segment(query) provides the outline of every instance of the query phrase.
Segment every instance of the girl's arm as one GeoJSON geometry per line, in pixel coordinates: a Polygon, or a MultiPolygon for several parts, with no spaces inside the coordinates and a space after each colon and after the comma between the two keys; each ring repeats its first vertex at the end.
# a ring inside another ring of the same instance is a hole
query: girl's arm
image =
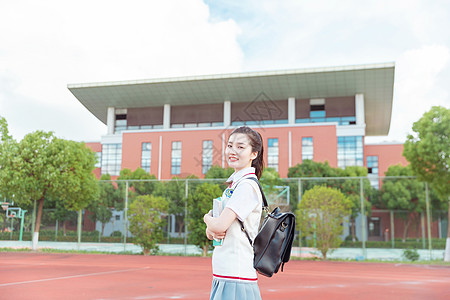
{"type": "Polygon", "coordinates": [[[209,231],[215,234],[217,234],[224,233],[229,227],[237,217],[237,216],[234,211],[226,207],[220,215],[219,217],[215,218],[213,217],[209,214],[205,214],[204,217],[204,222],[205,222],[207,226],[209,231]]]}

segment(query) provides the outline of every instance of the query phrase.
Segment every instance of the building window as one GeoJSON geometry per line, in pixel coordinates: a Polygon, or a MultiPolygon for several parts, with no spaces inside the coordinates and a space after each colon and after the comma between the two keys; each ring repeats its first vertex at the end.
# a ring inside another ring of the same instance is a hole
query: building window
{"type": "Polygon", "coordinates": [[[279,159],[279,147],[278,138],[269,138],[268,141],[268,167],[273,168],[277,171],[278,171],[279,159]]]}
{"type": "Polygon", "coordinates": [[[181,141],[174,141],[173,143],[172,141],[172,146],[171,165],[171,174],[176,175],[181,173],[181,145],[182,147],[181,141]]]}
{"type": "Polygon", "coordinates": [[[101,168],[102,160],[102,154],[103,153],[99,152],[94,153],[96,154],[97,161],[95,165],[95,168],[101,168]]]}
{"type": "Polygon", "coordinates": [[[313,138],[311,137],[303,137],[302,140],[302,161],[307,160],[313,160],[313,138]]]}
{"type": "Polygon", "coordinates": [[[338,152],[337,156],[338,160],[338,167],[343,168],[350,166],[363,166],[363,136],[345,136],[343,137],[338,137],[338,146],[337,148],[338,152]]]}
{"type": "Polygon", "coordinates": [[[374,236],[378,237],[381,236],[381,226],[380,217],[370,217],[369,220],[368,224],[369,230],[369,236],[374,236]]]}
{"type": "Polygon", "coordinates": [[[372,187],[376,188],[374,189],[379,189],[379,177],[378,179],[379,174],[378,161],[378,156],[367,156],[367,165],[369,181],[370,181],[372,187]]]}
{"type": "Polygon", "coordinates": [[[115,176],[120,175],[121,166],[122,150],[122,144],[104,144],[102,147],[102,159],[101,174],[107,174],[115,176]]]}
{"type": "Polygon", "coordinates": [[[127,115],[125,114],[118,114],[116,115],[115,126],[115,133],[118,133],[127,129],[127,115]]]}
{"type": "Polygon", "coordinates": [[[378,156],[367,156],[367,164],[368,174],[371,174],[378,175],[378,156]]]}
{"type": "Polygon", "coordinates": [[[147,172],[148,173],[150,173],[151,167],[151,153],[152,147],[151,143],[145,142],[146,143],[142,143],[141,162],[141,168],[147,172]]]}
{"type": "Polygon", "coordinates": [[[325,117],[325,112],[320,112],[312,111],[310,114],[311,117],[309,118],[296,119],[296,123],[308,123],[325,122],[329,122],[338,123],[338,125],[352,125],[356,124],[356,117],[352,116],[348,117],[325,117]]]}
{"type": "Polygon", "coordinates": [[[203,142],[202,162],[202,173],[204,174],[212,167],[213,157],[213,141],[211,140],[206,140],[204,141],[203,142]]]}

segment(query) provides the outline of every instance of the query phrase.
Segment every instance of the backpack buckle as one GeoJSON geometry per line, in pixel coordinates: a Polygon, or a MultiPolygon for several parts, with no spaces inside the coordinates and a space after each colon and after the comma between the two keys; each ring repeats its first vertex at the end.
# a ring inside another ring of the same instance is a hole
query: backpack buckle
{"type": "Polygon", "coordinates": [[[280,230],[283,232],[285,231],[285,230],[288,226],[289,225],[285,222],[283,222],[282,221],[280,230]]]}

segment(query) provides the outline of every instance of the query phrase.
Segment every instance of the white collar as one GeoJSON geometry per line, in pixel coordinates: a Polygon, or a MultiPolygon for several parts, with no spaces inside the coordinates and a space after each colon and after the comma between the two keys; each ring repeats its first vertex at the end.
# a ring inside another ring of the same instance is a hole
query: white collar
{"type": "Polygon", "coordinates": [[[231,182],[236,182],[246,175],[253,174],[255,175],[255,168],[253,167],[249,167],[236,172],[235,172],[228,178],[226,182],[228,183],[231,182]]]}

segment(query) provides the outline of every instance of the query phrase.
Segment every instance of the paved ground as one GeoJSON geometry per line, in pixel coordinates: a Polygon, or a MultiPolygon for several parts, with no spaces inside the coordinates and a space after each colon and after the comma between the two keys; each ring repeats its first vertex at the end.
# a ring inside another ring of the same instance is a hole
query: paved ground
{"type": "MultiPolygon", "coordinates": [[[[80,243],[80,246],[76,243],[62,242],[47,242],[43,241],[38,244],[38,248],[49,248],[67,250],[79,250],[100,251],[116,253],[126,251],[133,253],[142,253],[141,247],[129,243],[125,245],[120,243],[80,243]]],[[[393,260],[402,260],[403,249],[366,249],[365,256],[362,249],[358,248],[339,248],[328,256],[330,258],[342,259],[361,260],[365,258],[370,259],[393,260]]],[[[201,251],[196,247],[192,245],[160,245],[161,251],[165,253],[187,255],[201,255],[201,251]]],[[[444,255],[444,250],[431,250],[433,251],[419,249],[420,259],[423,260],[438,259],[443,259],[444,255]]],[[[301,256],[305,257],[314,256],[321,256],[318,252],[311,248],[302,248],[294,247],[292,250],[292,256],[301,256]]],[[[27,241],[23,242],[15,241],[0,241],[0,248],[4,247],[15,248],[31,248],[31,242],[27,241]]]]}
{"type": "MultiPolygon", "coordinates": [[[[67,254],[10,252],[1,252],[0,257],[0,299],[20,300],[25,299],[45,300],[60,299],[68,300],[79,299],[117,300],[122,299],[136,300],[141,299],[208,299],[211,281],[211,259],[198,257],[118,255],[67,254]]],[[[377,299],[395,300],[402,299],[449,299],[450,291],[450,267],[380,263],[312,261],[290,261],[285,267],[285,271],[270,278],[259,276],[259,284],[263,299],[348,299],[377,299]]]]}

